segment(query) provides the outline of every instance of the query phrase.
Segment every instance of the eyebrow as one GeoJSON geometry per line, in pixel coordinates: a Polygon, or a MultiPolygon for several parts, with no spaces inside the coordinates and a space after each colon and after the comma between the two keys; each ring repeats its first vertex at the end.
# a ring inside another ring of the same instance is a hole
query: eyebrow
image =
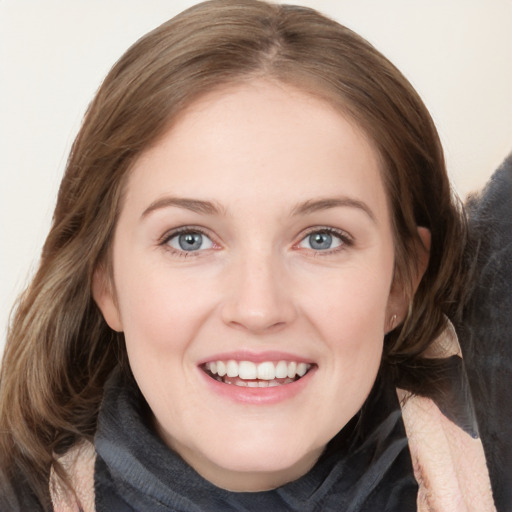
{"type": "MultiPolygon", "coordinates": [[[[348,197],[337,197],[333,198],[323,198],[312,200],[308,200],[299,204],[292,209],[291,215],[294,216],[311,214],[320,211],[338,207],[347,207],[356,208],[366,213],[373,222],[376,222],[376,217],[368,205],[362,201],[348,197]]],[[[144,210],[141,217],[143,218],[149,215],[153,211],[169,207],[176,207],[186,209],[199,214],[220,215],[225,209],[211,201],[169,196],[157,200],[150,204],[150,206],[144,210]]]]}
{"type": "Polygon", "coordinates": [[[209,201],[186,198],[174,197],[169,196],[155,201],[147,208],[143,212],[141,217],[144,218],[152,212],[159,209],[170,207],[176,207],[186,209],[197,213],[210,215],[221,214],[222,208],[213,202],[209,201]]]}
{"type": "Polygon", "coordinates": [[[323,198],[312,200],[308,200],[300,204],[293,208],[292,213],[293,216],[315,213],[315,212],[338,207],[349,207],[358,209],[366,213],[371,220],[376,224],[376,218],[370,207],[362,201],[349,197],[336,197],[332,198],[323,198]]]}

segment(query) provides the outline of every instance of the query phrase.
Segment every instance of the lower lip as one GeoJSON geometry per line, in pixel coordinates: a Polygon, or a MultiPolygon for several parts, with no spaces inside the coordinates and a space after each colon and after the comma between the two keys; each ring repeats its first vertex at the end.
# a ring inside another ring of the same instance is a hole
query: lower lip
{"type": "Polygon", "coordinates": [[[310,382],[317,368],[313,367],[302,377],[294,382],[277,386],[260,388],[258,387],[253,388],[234,385],[235,384],[227,384],[218,381],[208,375],[198,367],[198,370],[202,375],[209,389],[215,393],[236,402],[245,404],[258,405],[270,405],[282,402],[291,399],[301,392],[310,382]]]}

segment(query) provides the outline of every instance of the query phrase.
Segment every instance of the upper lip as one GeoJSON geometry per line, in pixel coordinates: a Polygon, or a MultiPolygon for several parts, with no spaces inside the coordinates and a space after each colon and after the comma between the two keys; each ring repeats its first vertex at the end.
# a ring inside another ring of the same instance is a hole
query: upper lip
{"type": "Polygon", "coordinates": [[[299,363],[302,362],[311,364],[315,363],[310,358],[304,357],[293,353],[273,350],[269,351],[257,352],[245,350],[237,350],[237,351],[217,353],[202,359],[198,363],[199,366],[203,365],[208,362],[217,361],[226,361],[230,360],[241,361],[250,361],[255,363],[259,363],[267,361],[277,362],[282,361],[294,361],[299,363]]]}

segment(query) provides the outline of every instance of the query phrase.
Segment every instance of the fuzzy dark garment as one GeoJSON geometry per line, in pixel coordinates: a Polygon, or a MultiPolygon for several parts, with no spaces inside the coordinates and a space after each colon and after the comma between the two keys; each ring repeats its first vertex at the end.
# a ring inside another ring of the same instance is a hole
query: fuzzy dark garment
{"type": "Polygon", "coordinates": [[[464,308],[462,321],[456,325],[476,410],[483,445],[487,460],[496,506],[499,512],[512,512],[512,269],[512,153],[493,176],[482,192],[468,198],[469,227],[472,240],[471,249],[475,270],[475,275],[469,299],[464,308]]]}

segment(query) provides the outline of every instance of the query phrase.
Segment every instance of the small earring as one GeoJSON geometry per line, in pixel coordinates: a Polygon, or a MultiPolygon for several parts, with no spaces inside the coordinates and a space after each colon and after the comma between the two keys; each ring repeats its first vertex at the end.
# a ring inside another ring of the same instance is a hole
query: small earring
{"type": "Polygon", "coordinates": [[[390,330],[391,332],[394,328],[397,320],[397,315],[395,314],[393,314],[390,320],[390,330]]]}

